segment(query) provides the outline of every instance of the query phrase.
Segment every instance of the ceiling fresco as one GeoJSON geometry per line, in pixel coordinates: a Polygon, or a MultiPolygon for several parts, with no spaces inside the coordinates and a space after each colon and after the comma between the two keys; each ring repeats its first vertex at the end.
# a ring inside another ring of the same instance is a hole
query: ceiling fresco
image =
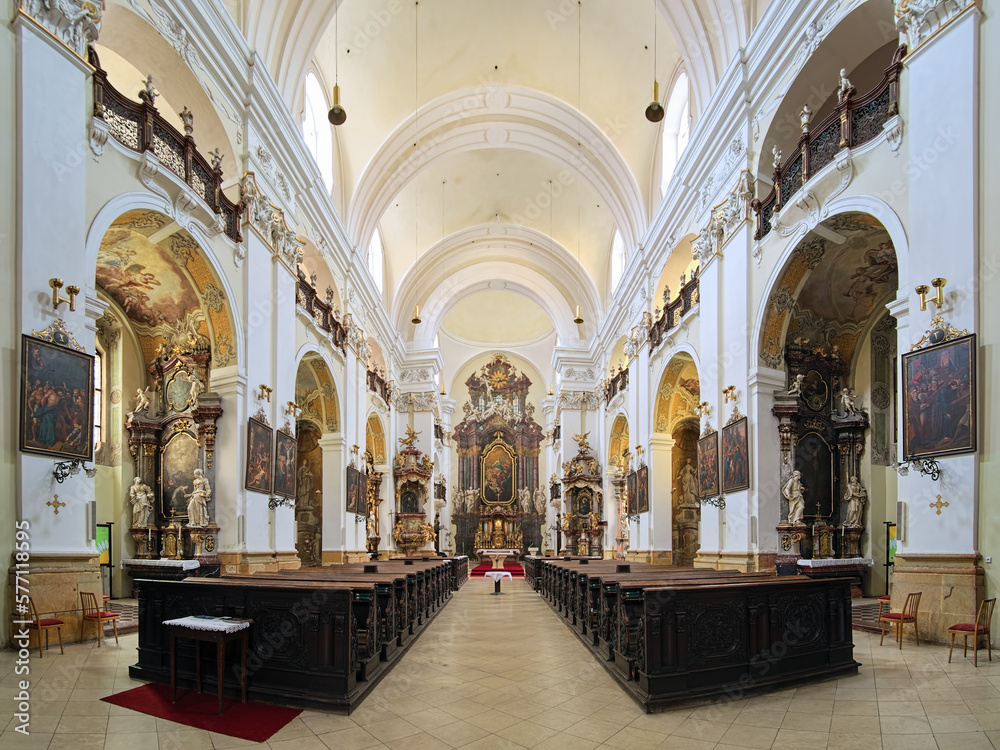
{"type": "Polygon", "coordinates": [[[672,433],[675,426],[684,419],[697,419],[696,410],[700,401],[700,383],[697,368],[692,358],[685,354],[679,354],[671,359],[661,379],[657,395],[654,430],[661,433],[672,433]]]}
{"type": "Polygon", "coordinates": [[[887,231],[875,218],[863,213],[849,213],[832,217],[808,234],[797,246],[771,296],[764,334],[761,339],[761,358],[769,367],[782,368],[785,342],[791,341],[840,358],[849,363],[853,361],[859,340],[874,313],[894,297],[898,278],[895,250],[887,231]]]}
{"type": "Polygon", "coordinates": [[[116,220],[104,235],[98,252],[96,284],[121,307],[131,320],[147,363],[164,353],[179,349],[212,348],[212,366],[223,367],[233,362],[235,351],[227,301],[219,283],[205,261],[195,240],[167,217],[155,211],[135,211],[124,214],[116,220]]]}

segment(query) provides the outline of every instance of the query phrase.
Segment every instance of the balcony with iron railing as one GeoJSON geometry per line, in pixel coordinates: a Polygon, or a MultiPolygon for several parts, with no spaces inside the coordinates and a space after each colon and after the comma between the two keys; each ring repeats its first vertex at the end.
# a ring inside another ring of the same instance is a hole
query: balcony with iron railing
{"type": "Polygon", "coordinates": [[[321,299],[313,283],[308,280],[300,266],[297,270],[296,302],[321,330],[329,334],[334,345],[342,352],[346,352],[347,330],[343,323],[338,319],[333,303],[333,290],[328,290],[326,301],[321,299]]]}
{"type": "Polygon", "coordinates": [[[696,267],[692,272],[690,280],[685,282],[683,278],[679,294],[673,301],[669,300],[669,290],[665,290],[664,295],[665,306],[658,318],[652,321],[648,328],[649,352],[654,351],[663,341],[669,331],[677,327],[683,318],[699,301],[699,284],[698,271],[696,267]]]}
{"type": "Polygon", "coordinates": [[[806,107],[800,114],[802,130],[795,152],[780,164],[780,150],[776,154],[772,189],[765,198],[752,201],[751,206],[756,215],[755,241],[764,239],[771,230],[774,213],[781,210],[810,179],[833,161],[842,149],[860,146],[873,140],[882,134],[884,126],[889,119],[898,113],[899,79],[906,50],[905,45],[898,48],[881,81],[866,95],[855,99],[853,86],[842,85],[835,110],[813,129],[806,107]]]}
{"type": "Polygon", "coordinates": [[[88,59],[93,68],[94,116],[106,124],[108,134],[123,146],[137,153],[153,152],[162,166],[184,181],[222,220],[222,231],[234,242],[242,242],[241,227],[242,205],[229,200],[222,191],[222,156],[217,148],[210,154],[211,162],[197,149],[193,136],[193,114],[185,108],[180,114],[186,132],[182,134],[163,118],[155,106],[156,95],[150,82],[147,89],[140,93],[140,102],[135,102],[112,87],[94,48],[89,47],[88,59]]]}

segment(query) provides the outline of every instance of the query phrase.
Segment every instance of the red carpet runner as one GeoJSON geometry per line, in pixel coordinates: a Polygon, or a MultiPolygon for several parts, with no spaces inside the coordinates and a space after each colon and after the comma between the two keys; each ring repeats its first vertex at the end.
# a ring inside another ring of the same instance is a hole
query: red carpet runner
{"type": "MultiPolygon", "coordinates": [[[[524,577],[523,568],[517,563],[504,563],[503,570],[512,574],[512,577],[524,577]]],[[[491,563],[485,563],[475,566],[470,572],[470,577],[484,577],[485,573],[493,568],[491,563]]]]}
{"type": "Polygon", "coordinates": [[[225,698],[224,713],[219,716],[217,694],[213,691],[200,694],[193,690],[178,688],[178,702],[171,705],[169,685],[151,683],[103,698],[104,701],[140,712],[186,725],[255,742],[263,742],[301,713],[302,710],[253,702],[244,704],[235,699],[225,698]]]}

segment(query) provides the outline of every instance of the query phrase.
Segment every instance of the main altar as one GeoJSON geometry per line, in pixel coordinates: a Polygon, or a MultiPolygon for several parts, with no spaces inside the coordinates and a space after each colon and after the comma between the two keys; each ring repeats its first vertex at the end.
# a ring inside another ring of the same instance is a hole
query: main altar
{"type": "Polygon", "coordinates": [[[463,406],[464,418],[455,428],[454,435],[458,458],[458,479],[451,516],[455,527],[456,553],[470,555],[481,549],[515,549],[523,552],[528,547],[540,547],[548,495],[539,476],[539,455],[543,432],[532,416],[536,407],[527,399],[532,382],[503,355],[499,353],[465,382],[470,398],[463,406]]]}

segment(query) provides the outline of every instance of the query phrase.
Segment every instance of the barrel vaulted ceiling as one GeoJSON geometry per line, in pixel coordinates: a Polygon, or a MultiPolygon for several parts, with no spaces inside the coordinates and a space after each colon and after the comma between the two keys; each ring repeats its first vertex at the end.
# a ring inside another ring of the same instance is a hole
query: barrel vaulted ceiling
{"type": "MultiPolygon", "coordinates": [[[[465,341],[496,316],[498,299],[513,303],[504,328],[516,336],[519,299],[527,299],[524,325],[534,334],[543,315],[563,344],[587,338],[610,300],[610,256],[616,228],[629,251],[639,241],[660,199],[655,169],[661,127],[644,119],[655,71],[663,101],[681,69],[690,77],[693,119],[767,7],[768,0],[486,0],[252,0],[224,0],[230,13],[270,72],[293,114],[304,113],[304,76],[313,71],[329,96],[336,79],[348,120],[335,130],[334,204],[357,245],[365,249],[376,230],[384,238],[384,300],[399,326],[411,340],[434,337],[438,326],[465,341]],[[422,330],[407,329],[414,303],[427,310],[433,321],[422,330]],[[587,325],[572,325],[573,305],[581,304],[587,325]]],[[[496,326],[481,341],[496,345],[496,326]]]]}

